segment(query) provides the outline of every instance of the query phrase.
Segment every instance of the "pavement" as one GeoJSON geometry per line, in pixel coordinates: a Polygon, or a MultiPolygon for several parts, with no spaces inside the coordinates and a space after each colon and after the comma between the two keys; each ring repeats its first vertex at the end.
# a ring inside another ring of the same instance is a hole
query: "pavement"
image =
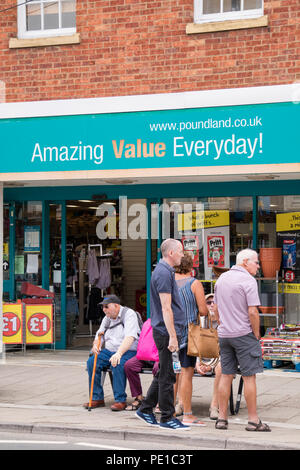
{"type": "MultiPolygon", "coordinates": [[[[281,369],[265,369],[264,374],[257,374],[258,413],[261,419],[270,425],[272,432],[268,433],[246,432],[245,427],[247,420],[247,410],[244,397],[242,397],[239,413],[229,417],[229,429],[225,431],[215,429],[215,422],[207,418],[213,387],[213,379],[194,378],[193,387],[193,412],[206,423],[206,427],[192,427],[189,432],[167,431],[148,426],[134,416],[134,411],[111,412],[110,406],[114,401],[109,379],[106,378],[104,386],[106,407],[89,411],[83,408],[82,404],[88,401],[88,382],[86,368],[88,350],[79,350],[27,349],[26,352],[18,351],[6,352],[4,359],[0,363],[1,384],[0,389],[0,431],[11,431],[91,437],[101,436],[105,439],[136,440],[143,442],[163,443],[163,441],[175,443],[179,449],[184,445],[196,450],[202,448],[234,450],[300,450],[300,373],[281,369]]],[[[143,390],[145,395],[152,379],[152,375],[141,375],[143,390]]],[[[238,376],[233,383],[234,400],[236,400],[239,381],[238,376]]],[[[127,385],[128,402],[131,402],[130,390],[127,385]]]]}

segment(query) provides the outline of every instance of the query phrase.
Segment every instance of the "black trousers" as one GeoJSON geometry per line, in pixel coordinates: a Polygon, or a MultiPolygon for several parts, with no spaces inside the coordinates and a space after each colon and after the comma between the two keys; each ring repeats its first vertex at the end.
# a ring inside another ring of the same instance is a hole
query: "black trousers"
{"type": "Polygon", "coordinates": [[[168,350],[169,340],[169,335],[163,336],[153,329],[153,338],[158,350],[159,358],[159,368],[157,373],[154,377],[146,397],[143,401],[139,409],[142,413],[152,413],[154,408],[158,403],[161,413],[161,423],[166,422],[172,419],[175,411],[174,404],[174,384],[176,381],[176,376],[173,369],[172,353],[168,350]]]}

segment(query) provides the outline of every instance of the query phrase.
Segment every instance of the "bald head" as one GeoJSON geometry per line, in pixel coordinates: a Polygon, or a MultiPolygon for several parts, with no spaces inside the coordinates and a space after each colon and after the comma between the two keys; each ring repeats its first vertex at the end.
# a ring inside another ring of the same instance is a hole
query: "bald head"
{"type": "Polygon", "coordinates": [[[161,245],[161,253],[163,257],[164,257],[168,256],[169,252],[178,250],[179,246],[181,246],[181,244],[178,240],[172,239],[166,239],[161,245]]]}
{"type": "Polygon", "coordinates": [[[183,247],[180,241],[173,239],[166,239],[161,245],[161,253],[164,260],[172,267],[179,266],[184,255],[183,252],[183,247]]]}

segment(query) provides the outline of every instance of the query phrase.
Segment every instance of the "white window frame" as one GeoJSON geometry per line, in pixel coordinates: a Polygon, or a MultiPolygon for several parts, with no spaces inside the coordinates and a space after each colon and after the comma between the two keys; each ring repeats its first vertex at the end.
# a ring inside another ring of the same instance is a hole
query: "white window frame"
{"type": "MultiPolygon", "coordinates": [[[[211,14],[203,14],[203,0],[194,0],[194,23],[202,23],[222,21],[227,21],[245,19],[249,19],[262,17],[264,13],[264,0],[262,0],[262,7],[258,9],[254,9],[248,10],[243,11],[244,1],[245,0],[241,0],[241,7],[242,7],[240,11],[227,12],[223,12],[211,14]]],[[[221,0],[221,9],[223,9],[223,0],[221,0]]]]}
{"type": "MultiPolygon", "coordinates": [[[[61,36],[65,36],[72,35],[76,33],[76,27],[67,28],[49,29],[44,29],[32,31],[26,31],[26,6],[34,2],[28,2],[25,4],[25,0],[18,0],[19,5],[18,8],[18,38],[21,39],[53,37],[61,36]]],[[[61,0],[57,0],[59,3],[59,22],[61,22],[61,0]]],[[[52,0],[39,0],[39,4],[40,3],[50,2],[52,0]]],[[[42,17],[42,24],[43,22],[43,15],[42,17]]]]}

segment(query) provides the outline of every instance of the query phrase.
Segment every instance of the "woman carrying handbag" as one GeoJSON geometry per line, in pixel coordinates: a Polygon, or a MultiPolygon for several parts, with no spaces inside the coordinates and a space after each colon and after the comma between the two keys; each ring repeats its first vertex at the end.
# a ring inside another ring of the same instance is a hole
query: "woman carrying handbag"
{"type": "Polygon", "coordinates": [[[202,316],[206,316],[208,312],[205,299],[203,286],[200,281],[196,280],[191,274],[193,267],[193,262],[191,256],[186,252],[180,265],[176,270],[175,278],[181,297],[185,313],[185,326],[181,338],[179,346],[179,358],[181,365],[181,378],[179,395],[183,405],[183,418],[182,423],[187,425],[198,426],[205,426],[205,424],[192,414],[192,380],[196,362],[196,357],[187,355],[188,339],[188,331],[189,323],[197,321],[198,313],[202,316]]]}

